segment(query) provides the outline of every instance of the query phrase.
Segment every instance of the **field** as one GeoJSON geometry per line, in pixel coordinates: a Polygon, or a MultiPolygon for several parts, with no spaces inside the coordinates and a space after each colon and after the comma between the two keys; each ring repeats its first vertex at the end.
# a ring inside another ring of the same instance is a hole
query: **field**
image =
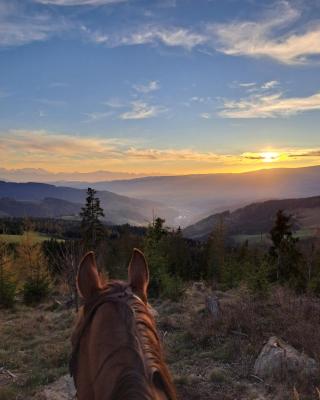
{"type": "MultiPolygon", "coordinates": [[[[179,302],[157,300],[152,302],[158,313],[157,317],[160,334],[163,339],[167,360],[174,377],[180,399],[187,400],[259,400],[280,400],[293,399],[293,384],[280,382],[269,384],[260,381],[253,377],[252,370],[254,362],[265,342],[271,335],[278,335],[300,350],[320,361],[320,347],[318,337],[320,321],[315,317],[319,311],[319,301],[295,297],[283,289],[276,289],[270,298],[258,301],[250,296],[244,289],[214,293],[220,300],[222,315],[221,321],[215,323],[205,309],[205,298],[213,292],[203,286],[197,287],[189,287],[179,302]]],[[[0,400],[28,400],[34,398],[45,399],[39,394],[44,387],[67,373],[67,367],[70,348],[70,334],[75,316],[74,312],[66,309],[53,299],[34,308],[18,305],[14,311],[0,311],[0,342],[7,344],[1,348],[0,359],[0,400]]],[[[306,384],[297,387],[301,395],[300,399],[317,400],[314,386],[306,384]]],[[[55,399],[64,399],[55,392],[55,399]]]]}
{"type": "MultiPolygon", "coordinates": [[[[253,235],[245,234],[241,234],[232,236],[232,237],[238,244],[248,241],[248,243],[254,245],[254,244],[271,245],[271,241],[270,236],[268,233],[263,233],[259,234],[251,234],[253,235]]],[[[306,229],[301,229],[293,233],[293,237],[301,239],[304,239],[314,237],[317,233],[317,229],[315,228],[304,228],[306,229]]]]}
{"type": "MultiPolygon", "coordinates": [[[[24,236],[24,235],[1,234],[0,234],[0,240],[3,240],[4,242],[11,243],[20,243],[24,236]]],[[[36,233],[32,233],[32,239],[33,243],[40,243],[50,239],[51,237],[47,235],[41,233],[35,232],[36,233]]]]}

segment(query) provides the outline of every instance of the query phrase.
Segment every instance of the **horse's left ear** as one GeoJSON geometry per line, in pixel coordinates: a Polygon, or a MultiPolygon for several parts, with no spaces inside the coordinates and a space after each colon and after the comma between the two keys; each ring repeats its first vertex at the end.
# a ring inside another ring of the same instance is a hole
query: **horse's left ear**
{"type": "Polygon", "coordinates": [[[88,252],[83,258],[79,266],[77,277],[77,286],[79,294],[86,300],[92,296],[103,287],[99,276],[98,270],[96,265],[95,256],[94,252],[88,252]]]}
{"type": "Polygon", "coordinates": [[[145,257],[143,253],[139,250],[135,248],[129,265],[128,272],[128,277],[129,283],[134,293],[141,298],[141,300],[147,303],[147,290],[149,282],[149,271],[145,257]]]}

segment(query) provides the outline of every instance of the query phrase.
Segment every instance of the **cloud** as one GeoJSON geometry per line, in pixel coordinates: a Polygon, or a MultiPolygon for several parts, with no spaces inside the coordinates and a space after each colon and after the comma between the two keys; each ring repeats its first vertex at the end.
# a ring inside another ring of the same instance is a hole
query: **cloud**
{"type": "Polygon", "coordinates": [[[206,119],[210,119],[211,117],[212,116],[208,113],[201,113],[200,116],[201,118],[206,119]]]}
{"type": "Polygon", "coordinates": [[[6,160],[10,155],[11,159],[23,157],[24,161],[41,162],[50,162],[59,160],[63,161],[89,159],[103,159],[109,156],[117,156],[118,151],[125,142],[114,138],[107,139],[99,138],[92,138],[78,137],[73,135],[57,134],[51,134],[45,131],[12,130],[1,134],[1,144],[0,149],[1,159],[6,160]]]}
{"type": "Polygon", "coordinates": [[[102,104],[107,106],[111,108],[121,108],[125,106],[125,105],[120,99],[116,98],[112,98],[108,100],[102,103],[102,104]]]}
{"type": "Polygon", "coordinates": [[[137,92],[146,94],[160,89],[160,85],[158,81],[149,81],[148,83],[144,85],[142,84],[138,85],[140,84],[133,85],[133,87],[137,92]]]}
{"type": "Polygon", "coordinates": [[[320,110],[320,92],[319,92],[307,97],[297,97],[285,98],[281,92],[265,95],[261,93],[237,100],[224,100],[223,108],[219,113],[220,117],[231,118],[268,118],[293,115],[304,112],[316,110],[320,110]]]}
{"type": "Polygon", "coordinates": [[[55,34],[59,34],[64,31],[70,28],[70,22],[67,23],[65,19],[58,17],[53,18],[49,13],[39,13],[27,14],[22,7],[15,7],[13,5],[5,10],[7,11],[0,14],[0,47],[18,46],[37,41],[45,41],[55,34]]]}
{"type": "Polygon", "coordinates": [[[68,87],[69,85],[68,83],[64,82],[53,82],[48,85],[51,88],[59,88],[68,87]]]}
{"type": "Polygon", "coordinates": [[[131,102],[131,106],[132,106],[131,110],[121,114],[120,118],[124,120],[137,120],[146,119],[158,116],[160,114],[166,111],[164,107],[156,105],[150,105],[147,103],[139,100],[131,102]]]}
{"type": "Polygon", "coordinates": [[[124,2],[128,1],[126,0],[34,0],[36,3],[52,5],[61,6],[93,6],[106,5],[124,2]]]}
{"type": "Polygon", "coordinates": [[[171,161],[185,160],[188,161],[197,161],[208,162],[220,160],[225,157],[222,155],[218,155],[214,153],[210,152],[200,152],[190,149],[143,149],[129,148],[126,153],[128,157],[132,157],[136,159],[152,160],[171,161]]]}
{"type": "Polygon", "coordinates": [[[56,100],[48,99],[42,98],[44,99],[36,99],[37,102],[47,106],[60,107],[64,107],[67,103],[65,101],[61,100],[56,100]]]}
{"type": "Polygon", "coordinates": [[[238,83],[239,88],[240,87],[244,87],[246,88],[248,87],[252,87],[256,85],[256,83],[254,82],[245,82],[243,83],[238,83]]]}
{"type": "Polygon", "coordinates": [[[289,27],[299,18],[301,14],[298,10],[293,8],[288,1],[281,1],[276,4],[274,11],[269,12],[259,22],[247,21],[208,25],[208,33],[212,35],[216,50],[225,54],[234,56],[265,57],[269,57],[282,63],[291,65],[298,64],[305,64],[314,56],[320,56],[320,24],[304,25],[303,30],[292,29],[284,33],[284,29],[289,27]]]}
{"type": "Polygon", "coordinates": [[[302,159],[308,157],[314,159],[318,159],[320,156],[320,149],[292,149],[288,148],[286,149],[280,149],[276,151],[272,150],[267,150],[259,152],[246,152],[241,154],[240,156],[243,160],[256,161],[265,161],[270,162],[275,161],[279,161],[296,160],[302,159]]]}
{"type": "Polygon", "coordinates": [[[7,168],[44,168],[53,171],[66,171],[70,174],[74,171],[85,172],[99,170],[122,170],[125,164],[125,171],[143,171],[146,175],[155,168],[159,171],[165,171],[170,174],[173,170],[171,166],[175,165],[175,172],[192,172],[196,170],[205,172],[229,168],[233,171],[238,167],[246,170],[261,167],[266,159],[270,160],[270,153],[278,156],[270,161],[284,165],[295,165],[303,163],[311,165],[320,161],[320,148],[275,149],[258,152],[251,152],[232,154],[221,154],[209,150],[203,151],[190,148],[162,148],[146,147],[136,138],[128,139],[105,137],[84,137],[71,134],[64,134],[50,133],[46,131],[12,130],[5,132],[0,132],[0,159],[7,168]]]}
{"type": "Polygon", "coordinates": [[[211,152],[201,152],[190,149],[166,149],[144,148],[137,148],[134,144],[137,140],[131,140],[112,138],[90,137],[91,138],[62,134],[51,134],[45,131],[12,130],[6,133],[0,133],[1,138],[0,151],[0,158],[5,161],[12,160],[16,157],[26,163],[39,164],[43,163],[45,165],[57,162],[58,158],[61,163],[67,162],[70,163],[82,160],[99,160],[102,162],[105,160],[137,160],[152,160],[167,161],[190,160],[207,162],[224,158],[224,156],[215,154],[211,152]]]}
{"type": "Polygon", "coordinates": [[[320,157],[320,149],[313,149],[309,150],[306,150],[302,152],[301,150],[294,152],[288,155],[291,158],[297,159],[301,158],[310,157],[312,158],[316,157],[320,157]]]}
{"type": "Polygon", "coordinates": [[[268,89],[266,90],[270,89],[274,88],[274,87],[279,85],[279,82],[277,80],[274,80],[266,82],[261,86],[261,89],[268,89]]]}
{"type": "Polygon", "coordinates": [[[93,112],[84,114],[88,117],[85,121],[82,122],[88,122],[86,123],[92,122],[96,122],[109,117],[109,116],[113,115],[113,112],[111,111],[107,111],[109,112],[93,112]]]}
{"type": "Polygon", "coordinates": [[[141,29],[122,34],[120,33],[107,34],[99,31],[93,31],[86,26],[82,26],[82,30],[91,41],[99,44],[103,44],[109,47],[127,46],[148,44],[153,45],[161,43],[162,44],[169,47],[182,47],[188,50],[191,50],[195,47],[206,42],[207,37],[201,33],[196,32],[182,27],[172,27],[152,26],[148,25],[141,28],[141,29]]]}

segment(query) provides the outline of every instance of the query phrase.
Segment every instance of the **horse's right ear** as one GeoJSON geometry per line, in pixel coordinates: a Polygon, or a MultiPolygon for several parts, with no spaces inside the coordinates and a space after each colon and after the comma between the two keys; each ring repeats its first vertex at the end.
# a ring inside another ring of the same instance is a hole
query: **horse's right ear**
{"type": "Polygon", "coordinates": [[[128,275],[129,283],[134,293],[139,296],[141,300],[147,303],[147,290],[149,282],[149,270],[143,253],[139,250],[135,248],[129,265],[128,271],[128,275]]]}
{"type": "Polygon", "coordinates": [[[94,252],[88,252],[83,258],[79,266],[77,277],[77,286],[80,296],[84,298],[85,300],[90,298],[92,296],[98,291],[102,288],[102,286],[96,264],[94,252]]]}

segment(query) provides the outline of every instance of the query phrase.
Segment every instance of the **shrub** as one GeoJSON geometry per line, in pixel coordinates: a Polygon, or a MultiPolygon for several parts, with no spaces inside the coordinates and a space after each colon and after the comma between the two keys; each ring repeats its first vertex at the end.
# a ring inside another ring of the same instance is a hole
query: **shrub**
{"type": "Polygon", "coordinates": [[[270,283],[268,277],[270,268],[267,262],[263,261],[257,264],[257,266],[253,267],[249,273],[247,279],[248,287],[252,294],[257,295],[264,296],[268,294],[270,289],[270,283]]]}
{"type": "Polygon", "coordinates": [[[3,241],[0,241],[0,305],[4,307],[12,307],[14,303],[16,290],[16,286],[12,278],[12,270],[11,272],[12,260],[11,255],[9,252],[9,247],[7,243],[3,241]]]}
{"type": "Polygon", "coordinates": [[[23,287],[23,297],[25,304],[29,305],[36,304],[44,300],[48,295],[50,290],[50,286],[49,282],[47,278],[44,277],[39,279],[34,279],[30,278],[26,281],[23,287]]]}
{"type": "Polygon", "coordinates": [[[183,294],[184,290],[184,286],[182,280],[178,277],[172,276],[167,273],[162,273],[160,277],[160,288],[161,296],[162,296],[169,299],[174,301],[178,301],[181,297],[183,294]]]}
{"type": "Polygon", "coordinates": [[[0,305],[4,307],[9,308],[13,307],[15,301],[16,287],[15,283],[11,281],[8,277],[3,277],[0,281],[0,305]]]}

